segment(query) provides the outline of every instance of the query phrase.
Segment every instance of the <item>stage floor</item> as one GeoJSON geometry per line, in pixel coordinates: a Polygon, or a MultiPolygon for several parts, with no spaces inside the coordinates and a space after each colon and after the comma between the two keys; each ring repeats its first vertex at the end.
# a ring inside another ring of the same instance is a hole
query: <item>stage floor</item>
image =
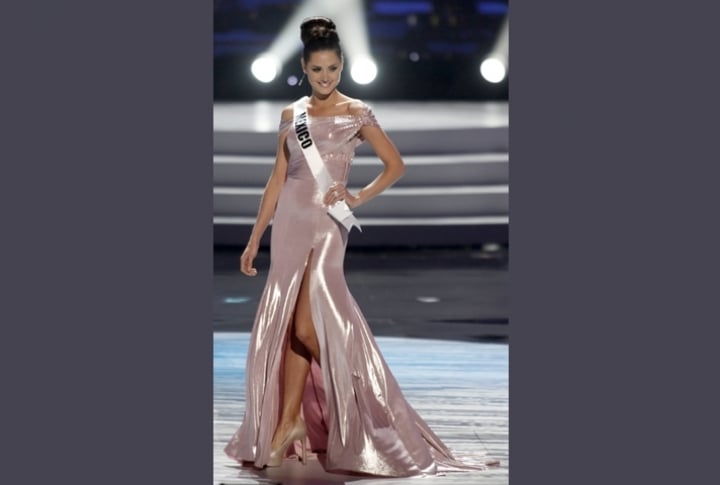
{"type": "Polygon", "coordinates": [[[509,478],[508,436],[508,344],[502,343],[466,342],[443,340],[377,337],[378,345],[408,400],[458,458],[469,463],[480,463],[487,458],[500,460],[501,466],[483,471],[455,472],[435,476],[394,479],[373,479],[326,473],[315,460],[304,466],[295,461],[287,461],[282,467],[262,471],[243,467],[223,454],[224,446],[241,422],[245,402],[244,371],[249,333],[215,332],[214,337],[214,394],[213,401],[214,423],[214,485],[244,484],[322,485],[354,482],[358,485],[381,485],[419,483],[426,485],[463,485],[468,484],[507,485],[509,478]]]}
{"type": "MultiPolygon", "coordinates": [[[[489,251],[478,248],[427,249],[386,249],[370,250],[347,250],[344,265],[345,275],[350,290],[376,336],[424,338],[477,342],[508,342],[510,338],[509,309],[509,276],[507,248],[489,251]]],[[[254,278],[243,276],[239,270],[239,260],[242,248],[215,249],[214,258],[214,297],[213,330],[217,332],[250,332],[259,300],[266,281],[270,260],[268,250],[262,249],[254,262],[259,274],[254,278]]]]}

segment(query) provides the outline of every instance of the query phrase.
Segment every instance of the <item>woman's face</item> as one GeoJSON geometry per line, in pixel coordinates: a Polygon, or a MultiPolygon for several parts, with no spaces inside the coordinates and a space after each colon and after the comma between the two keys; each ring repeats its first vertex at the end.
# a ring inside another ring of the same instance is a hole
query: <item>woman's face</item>
{"type": "Polygon", "coordinates": [[[343,64],[342,59],[332,50],[315,51],[311,54],[307,63],[303,62],[303,67],[313,91],[321,95],[328,95],[336,88],[340,81],[343,64]]]}

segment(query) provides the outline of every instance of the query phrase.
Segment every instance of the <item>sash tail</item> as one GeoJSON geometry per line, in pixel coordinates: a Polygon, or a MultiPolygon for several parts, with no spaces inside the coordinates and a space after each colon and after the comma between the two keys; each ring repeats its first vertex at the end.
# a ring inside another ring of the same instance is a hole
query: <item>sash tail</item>
{"type": "Polygon", "coordinates": [[[350,232],[353,226],[357,227],[361,233],[362,229],[357,218],[353,214],[349,207],[345,201],[339,201],[328,209],[328,214],[345,227],[350,232]]]}

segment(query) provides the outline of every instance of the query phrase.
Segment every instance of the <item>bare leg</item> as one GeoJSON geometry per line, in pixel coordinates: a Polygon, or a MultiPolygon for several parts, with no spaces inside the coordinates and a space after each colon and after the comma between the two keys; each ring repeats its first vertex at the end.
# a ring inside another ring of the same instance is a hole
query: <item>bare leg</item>
{"type": "Polygon", "coordinates": [[[284,358],[283,407],[279,423],[275,431],[271,445],[271,449],[277,449],[293,427],[299,416],[305,384],[310,368],[312,357],[320,363],[319,347],[311,316],[309,285],[310,261],[308,263],[299,292],[288,342],[286,346],[284,358]]]}
{"type": "Polygon", "coordinates": [[[311,314],[309,280],[309,269],[305,272],[299,293],[293,325],[293,331],[294,335],[302,346],[309,351],[311,356],[320,364],[320,355],[319,346],[311,314]]]}

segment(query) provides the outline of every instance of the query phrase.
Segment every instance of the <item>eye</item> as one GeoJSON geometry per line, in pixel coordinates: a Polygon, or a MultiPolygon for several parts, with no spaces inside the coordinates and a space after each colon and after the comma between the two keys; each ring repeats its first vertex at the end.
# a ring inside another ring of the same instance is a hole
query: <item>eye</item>
{"type": "Polygon", "coordinates": [[[321,68],[317,67],[315,67],[311,69],[313,70],[311,71],[316,72],[320,72],[321,68]]]}
{"type": "Polygon", "coordinates": [[[333,66],[328,69],[332,72],[336,71],[338,68],[337,66],[333,66]]]}

